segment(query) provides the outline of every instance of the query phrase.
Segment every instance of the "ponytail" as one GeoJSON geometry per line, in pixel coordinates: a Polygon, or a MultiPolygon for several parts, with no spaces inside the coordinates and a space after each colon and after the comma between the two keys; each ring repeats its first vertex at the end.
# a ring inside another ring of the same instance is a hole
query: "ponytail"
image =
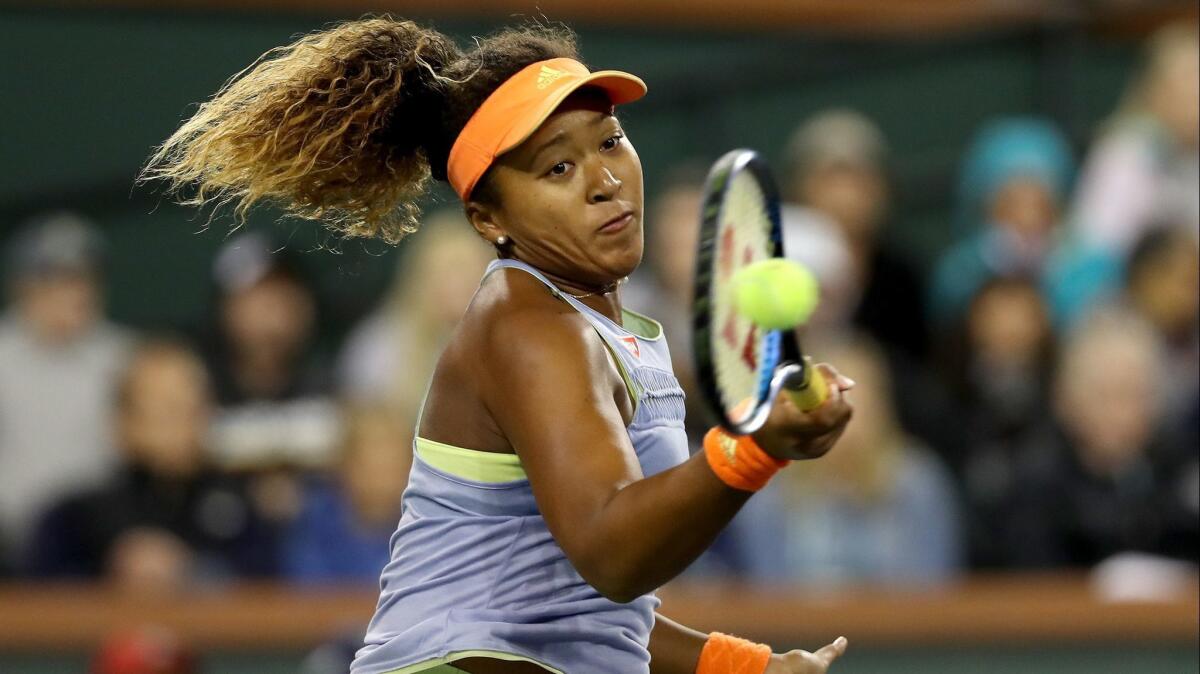
{"type": "Polygon", "coordinates": [[[511,74],[540,59],[575,55],[574,38],[568,31],[538,26],[506,30],[480,41],[477,48],[464,55],[449,37],[414,23],[383,17],[346,22],[271,51],[233,78],[157,149],[139,176],[143,181],[161,179],[183,205],[231,207],[239,222],[260,201],[280,206],[288,216],[320,221],[346,237],[377,237],[394,244],[418,229],[419,199],[426,194],[430,177],[445,180],[445,161],[455,138],[480,103],[511,74]]]}

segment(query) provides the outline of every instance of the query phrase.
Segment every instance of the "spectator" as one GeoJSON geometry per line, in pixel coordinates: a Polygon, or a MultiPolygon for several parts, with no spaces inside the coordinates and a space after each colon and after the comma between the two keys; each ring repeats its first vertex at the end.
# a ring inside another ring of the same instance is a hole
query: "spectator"
{"type": "Polygon", "coordinates": [[[359,407],[349,411],[345,425],[346,433],[334,480],[312,482],[307,490],[301,514],[291,527],[284,546],[283,567],[288,579],[301,582],[339,582],[375,584],[390,556],[389,540],[400,519],[400,502],[412,460],[410,422],[398,419],[387,407],[359,407]]]}
{"type": "Polygon", "coordinates": [[[1124,303],[1151,326],[1159,339],[1173,375],[1161,384],[1165,392],[1168,423],[1178,423],[1189,414],[1195,414],[1200,376],[1200,247],[1193,236],[1176,228],[1165,227],[1149,231],[1134,248],[1127,266],[1124,303]]]}
{"type": "Polygon", "coordinates": [[[973,567],[1001,565],[1005,554],[994,534],[1012,489],[1014,445],[1041,421],[1047,403],[1048,373],[1052,367],[1054,340],[1047,307],[1036,285],[1028,279],[997,277],[985,283],[970,304],[958,345],[946,368],[960,411],[954,416],[963,430],[962,448],[951,460],[961,477],[969,514],[968,530],[973,567]]]}
{"type": "Polygon", "coordinates": [[[144,343],[135,353],[119,387],[116,420],[123,462],[118,472],[104,485],[66,498],[49,511],[39,526],[30,569],[38,576],[107,577],[120,585],[143,590],[169,590],[195,579],[263,573],[272,569],[272,551],[262,538],[249,503],[239,483],[206,465],[205,445],[211,404],[209,383],[200,360],[188,349],[173,342],[144,343]]]}
{"type": "Polygon", "coordinates": [[[25,555],[29,535],[40,511],[67,492],[102,480],[116,463],[110,420],[112,391],[131,345],[128,333],[104,319],[102,295],[103,241],[92,224],[71,213],[56,213],[39,218],[20,230],[8,247],[6,265],[10,307],[0,318],[0,549],[7,548],[15,561],[25,555]]]}
{"type": "Polygon", "coordinates": [[[1074,204],[1072,222],[1084,240],[1107,250],[1123,259],[1147,230],[1161,220],[1176,223],[1195,238],[1200,232],[1200,198],[1196,189],[1200,171],[1200,43],[1195,25],[1167,25],[1150,39],[1143,69],[1129,86],[1121,104],[1107,124],[1086,159],[1074,204]]]}
{"type": "Polygon", "coordinates": [[[890,188],[887,175],[888,147],[881,131],[868,118],[854,111],[833,109],[814,115],[795,131],[788,146],[790,180],[785,185],[784,196],[793,203],[783,206],[784,244],[789,256],[811,267],[821,283],[821,302],[809,325],[813,331],[837,333],[851,328],[866,332],[880,344],[889,360],[888,367],[905,386],[892,392],[901,423],[943,453],[949,453],[961,443],[955,431],[943,422],[950,403],[943,388],[925,365],[930,341],[923,279],[914,266],[886,242],[886,227],[890,206],[890,188]]]}
{"type": "Polygon", "coordinates": [[[961,239],[938,260],[930,290],[930,302],[936,324],[943,330],[961,320],[971,298],[988,279],[997,276],[1024,276],[1036,281],[1042,289],[1056,322],[1067,323],[1083,308],[1116,284],[1118,275],[1115,259],[1065,237],[1060,230],[1061,210],[1069,190],[1073,164],[1070,147],[1060,131],[1048,121],[1029,118],[1012,118],[991,123],[979,133],[967,153],[961,178],[957,221],[961,239]]]}
{"type": "Polygon", "coordinates": [[[375,402],[385,401],[404,423],[415,423],[418,409],[439,354],[470,301],[491,256],[491,250],[473,231],[460,212],[447,210],[432,214],[411,243],[391,289],[379,308],[353,331],[339,357],[339,389],[352,400],[375,402]]]}
{"type": "Polygon", "coordinates": [[[1157,339],[1144,323],[1125,312],[1099,312],[1080,325],[1064,344],[1060,366],[1054,380],[1053,422],[1025,442],[1015,471],[1013,496],[1002,536],[1012,564],[1024,567],[1088,567],[1124,551],[1159,553],[1187,549],[1186,555],[1195,559],[1198,522],[1194,518],[1185,524],[1172,518],[1167,500],[1175,491],[1167,487],[1178,479],[1177,458],[1196,449],[1180,450],[1181,438],[1159,423],[1163,412],[1160,385],[1166,375],[1157,339]],[[1192,548],[1178,543],[1190,539],[1192,548]]]}
{"type": "Polygon", "coordinates": [[[927,447],[904,432],[896,420],[887,365],[878,347],[865,338],[855,338],[821,351],[859,382],[851,394],[856,414],[834,451],[819,461],[790,467],[750,501],[719,541],[700,572],[723,568],[756,581],[795,580],[829,584],[872,582],[919,584],[943,582],[955,575],[962,565],[963,545],[960,530],[958,496],[950,473],[927,447]]]}
{"type": "Polygon", "coordinates": [[[247,233],[230,240],[218,253],[213,268],[218,297],[217,334],[207,348],[207,361],[215,387],[217,403],[211,451],[219,467],[247,475],[256,515],[266,523],[272,538],[280,539],[301,508],[303,473],[326,468],[332,460],[340,430],[329,370],[314,348],[318,301],[295,256],[261,233],[247,233]]]}
{"type": "MultiPolygon", "coordinates": [[[[900,352],[910,359],[921,359],[926,353],[927,341],[923,284],[919,274],[909,262],[886,245],[884,227],[889,214],[890,198],[886,167],[888,150],[883,134],[869,119],[855,111],[835,109],[821,112],[806,120],[794,133],[788,146],[791,180],[785,186],[784,195],[794,206],[784,211],[785,228],[804,228],[799,222],[811,221],[815,214],[835,226],[849,253],[849,270],[856,300],[851,313],[854,324],[874,337],[891,352],[900,352]]],[[[809,226],[822,227],[823,222],[810,222],[809,226]]]]}
{"type": "Polygon", "coordinates": [[[266,236],[252,233],[233,238],[219,253],[214,264],[214,278],[219,291],[219,335],[211,342],[207,359],[219,405],[215,421],[213,449],[220,463],[227,468],[259,469],[280,466],[322,467],[329,461],[338,433],[336,408],[330,396],[331,381],[313,347],[318,302],[293,258],[273,247],[266,236]]]}

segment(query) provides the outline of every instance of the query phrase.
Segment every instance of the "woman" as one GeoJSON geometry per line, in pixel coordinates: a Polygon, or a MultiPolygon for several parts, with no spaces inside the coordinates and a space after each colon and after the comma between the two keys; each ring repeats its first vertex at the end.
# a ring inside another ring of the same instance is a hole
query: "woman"
{"type": "Polygon", "coordinates": [[[499,252],[437,366],[420,421],[404,511],[381,582],[379,607],[352,670],[357,674],[396,672],[537,673],[823,672],[845,648],[844,638],[817,651],[772,655],[768,647],[722,635],[704,635],[654,615],[654,590],[684,569],[782,463],[826,453],[852,413],[841,393],[852,384],[825,366],[833,395],[818,411],[804,415],[783,399],[766,427],[752,438],[727,438],[712,430],[703,453],[687,458],[682,398],[658,324],[622,310],[617,286],[642,260],[642,175],[640,162],[612,110],[645,94],[642,80],[621,72],[590,73],[579,63],[571,34],[540,27],[502,31],[463,54],[446,36],[410,23],[381,18],[345,23],[274,52],[202,107],[154,157],[147,175],[200,186],[192,202],[233,201],[240,212],[262,199],[279,202],[296,215],[333,222],[343,233],[397,240],[415,230],[415,205],[430,175],[452,184],[474,229],[499,252]]]}
{"type": "Polygon", "coordinates": [[[1029,278],[1041,288],[1056,326],[1067,327],[1111,287],[1120,275],[1116,260],[1101,250],[1072,237],[1062,225],[1062,206],[1070,190],[1074,164],[1068,140],[1053,123],[1045,119],[1016,117],[994,120],[979,131],[965,156],[959,188],[958,228],[961,238],[939,258],[931,281],[930,304],[934,320],[947,329],[963,321],[971,300],[986,281],[996,276],[1029,278]]]}
{"type": "Polygon", "coordinates": [[[1164,25],[1148,39],[1141,67],[1127,87],[1116,110],[1100,128],[1100,132],[1086,156],[1073,204],[1070,224],[1081,239],[1123,259],[1129,256],[1142,236],[1166,221],[1195,237],[1200,236],[1200,199],[1196,187],[1200,170],[1200,36],[1194,21],[1164,25]]]}

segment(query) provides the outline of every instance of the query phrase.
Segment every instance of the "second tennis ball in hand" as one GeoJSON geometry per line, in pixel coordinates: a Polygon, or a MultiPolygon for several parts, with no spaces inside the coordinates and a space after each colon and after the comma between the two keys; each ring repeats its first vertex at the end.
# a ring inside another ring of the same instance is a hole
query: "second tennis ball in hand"
{"type": "Polygon", "coordinates": [[[793,261],[781,258],[773,258],[753,263],[735,273],[731,283],[731,291],[738,312],[761,327],[773,330],[789,329],[806,322],[816,307],[818,300],[818,285],[814,276],[803,266],[793,261]]]}

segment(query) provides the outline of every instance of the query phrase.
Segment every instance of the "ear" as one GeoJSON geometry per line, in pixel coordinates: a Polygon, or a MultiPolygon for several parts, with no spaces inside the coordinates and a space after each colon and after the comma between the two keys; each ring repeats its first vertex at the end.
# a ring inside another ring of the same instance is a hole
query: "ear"
{"type": "Polygon", "coordinates": [[[466,203],[464,208],[467,219],[482,238],[494,245],[498,238],[507,234],[506,230],[500,221],[499,214],[494,207],[472,200],[466,203]]]}

